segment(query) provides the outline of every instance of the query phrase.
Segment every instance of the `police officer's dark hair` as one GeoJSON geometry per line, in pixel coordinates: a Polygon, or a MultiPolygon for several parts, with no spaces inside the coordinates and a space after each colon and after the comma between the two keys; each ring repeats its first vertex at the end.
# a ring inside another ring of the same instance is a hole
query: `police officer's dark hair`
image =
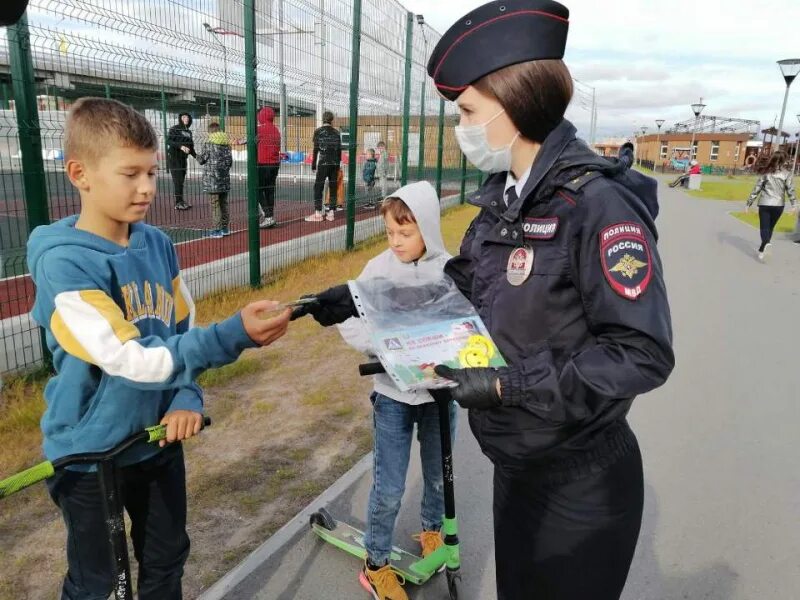
{"type": "Polygon", "coordinates": [[[537,143],[542,143],[549,133],[555,129],[562,120],[573,94],[573,83],[568,69],[561,59],[544,59],[524,62],[508,66],[488,74],[472,85],[483,93],[492,95],[498,100],[522,136],[537,143]]]}
{"type": "Polygon", "coordinates": [[[334,118],[333,112],[329,111],[324,111],[323,114],[322,118],[322,122],[326,124],[331,124],[334,118]]]}

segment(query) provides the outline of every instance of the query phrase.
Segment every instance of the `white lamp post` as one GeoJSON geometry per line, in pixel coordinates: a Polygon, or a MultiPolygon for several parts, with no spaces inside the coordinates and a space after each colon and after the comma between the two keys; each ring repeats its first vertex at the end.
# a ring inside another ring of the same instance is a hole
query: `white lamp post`
{"type": "Polygon", "coordinates": [[[697,122],[702,111],[706,106],[706,105],[702,103],[702,96],[699,103],[691,104],[692,110],[695,116],[695,120],[690,144],[689,155],[686,166],[687,172],[693,156],[694,150],[694,145],[696,134],[697,126],[697,122]]]}
{"type": "MultiPolygon", "coordinates": [[[[657,134],[656,155],[659,162],[660,162],[661,158],[660,134],[660,130],[663,125],[665,121],[664,119],[657,119],[655,122],[657,126],[658,130],[657,134]]],[[[655,173],[656,167],[656,162],[654,161],[653,169],[655,173]]]]}
{"type": "Polygon", "coordinates": [[[780,145],[780,136],[782,136],[784,119],[788,98],[790,86],[800,72],[800,59],[786,59],[777,61],[787,86],[786,87],[778,129],[777,133],[778,137],[778,146],[774,148],[775,142],[774,136],[771,144],[773,145],[772,151],[779,149],[780,145]]]}

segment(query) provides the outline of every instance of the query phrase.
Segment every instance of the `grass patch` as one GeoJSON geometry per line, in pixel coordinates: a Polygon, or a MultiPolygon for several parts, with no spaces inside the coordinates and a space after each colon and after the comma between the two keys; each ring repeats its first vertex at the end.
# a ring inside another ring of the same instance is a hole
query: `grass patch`
{"type": "Polygon", "coordinates": [[[694,197],[713,200],[732,201],[739,201],[745,203],[755,184],[756,177],[749,177],[713,180],[708,180],[704,177],[700,190],[692,190],[688,191],[689,195],[694,197]]]}
{"type": "MultiPolygon", "coordinates": [[[[782,233],[794,233],[797,220],[797,215],[791,215],[784,212],[776,225],[775,232],[782,233]]],[[[742,212],[732,212],[731,215],[743,222],[759,230],[759,217],[757,211],[748,213],[742,212]]]]}
{"type": "Polygon", "coordinates": [[[219,368],[211,369],[203,373],[198,377],[197,382],[201,387],[205,388],[219,386],[229,383],[233,379],[258,372],[263,368],[262,364],[260,360],[250,355],[242,355],[237,361],[219,368]]]}

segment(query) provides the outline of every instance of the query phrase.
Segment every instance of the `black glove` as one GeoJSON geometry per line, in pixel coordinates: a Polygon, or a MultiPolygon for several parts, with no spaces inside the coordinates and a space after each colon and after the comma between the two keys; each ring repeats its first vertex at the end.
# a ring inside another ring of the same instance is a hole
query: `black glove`
{"type": "Polygon", "coordinates": [[[310,313],[319,324],[326,327],[344,322],[349,318],[359,316],[347,284],[342,284],[328,289],[316,295],[304,296],[302,298],[315,297],[317,301],[312,303],[299,306],[293,309],[291,321],[310,313]]]}
{"type": "Polygon", "coordinates": [[[458,384],[458,386],[450,390],[453,399],[461,406],[468,409],[488,409],[501,405],[501,399],[497,392],[497,385],[498,375],[496,370],[492,368],[477,368],[453,369],[444,365],[437,365],[434,369],[435,373],[441,377],[448,379],[458,384]]]}

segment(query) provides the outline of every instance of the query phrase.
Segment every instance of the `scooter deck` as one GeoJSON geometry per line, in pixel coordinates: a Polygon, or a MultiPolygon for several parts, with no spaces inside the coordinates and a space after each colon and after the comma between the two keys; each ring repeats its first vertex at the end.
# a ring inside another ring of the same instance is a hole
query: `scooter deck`
{"type": "MultiPolygon", "coordinates": [[[[344,522],[337,522],[337,525],[332,531],[318,524],[311,524],[312,530],[324,540],[363,560],[366,558],[366,550],[364,544],[364,533],[344,522]]],[[[413,570],[412,565],[422,560],[422,558],[393,545],[390,561],[392,569],[408,581],[418,585],[427,581],[431,576],[424,576],[413,570]]]]}

